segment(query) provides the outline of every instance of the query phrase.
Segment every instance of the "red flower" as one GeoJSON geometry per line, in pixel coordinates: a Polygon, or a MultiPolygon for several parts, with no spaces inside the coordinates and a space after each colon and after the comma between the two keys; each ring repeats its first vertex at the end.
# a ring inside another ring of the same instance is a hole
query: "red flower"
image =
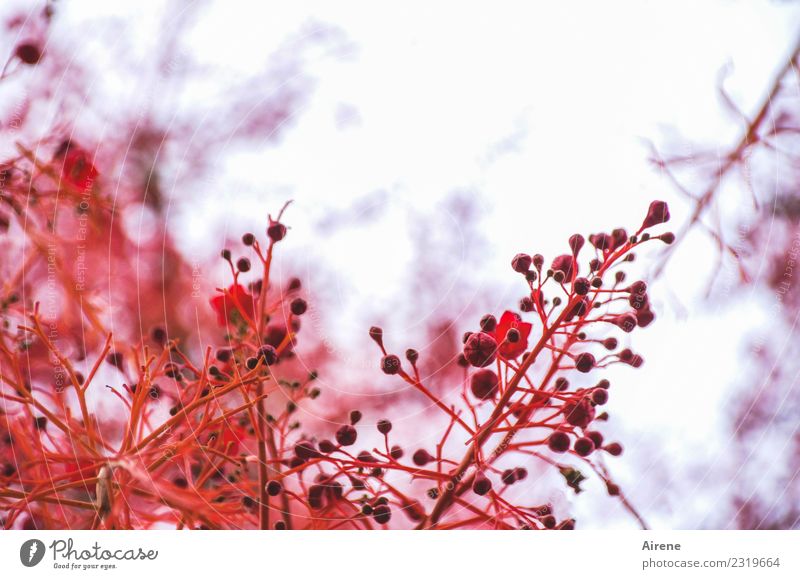
{"type": "Polygon", "coordinates": [[[494,335],[496,340],[499,345],[498,353],[502,358],[509,359],[516,358],[526,350],[528,345],[528,339],[532,329],[532,323],[523,322],[518,314],[510,311],[505,311],[502,315],[494,331],[494,335]],[[519,333],[519,339],[512,343],[505,340],[507,333],[512,328],[516,329],[519,333]]]}
{"type": "Polygon", "coordinates": [[[225,290],[223,294],[216,296],[209,301],[216,314],[219,325],[224,325],[231,320],[234,312],[241,317],[252,320],[255,318],[255,306],[253,297],[240,285],[236,284],[225,290]]]}
{"type": "Polygon", "coordinates": [[[92,163],[87,152],[79,147],[73,146],[69,146],[64,156],[62,167],[62,178],[74,186],[80,189],[87,189],[91,188],[98,175],[98,172],[92,163]]]}
{"type": "Polygon", "coordinates": [[[238,455],[242,443],[246,436],[246,431],[242,426],[228,422],[226,422],[220,434],[220,448],[223,452],[227,449],[229,456],[233,456],[238,455]]]}

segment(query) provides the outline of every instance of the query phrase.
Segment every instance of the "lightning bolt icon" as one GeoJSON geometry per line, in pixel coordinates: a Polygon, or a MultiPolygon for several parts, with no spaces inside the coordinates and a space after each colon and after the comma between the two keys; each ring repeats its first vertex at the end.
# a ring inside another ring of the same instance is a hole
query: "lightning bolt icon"
{"type": "Polygon", "coordinates": [[[38,544],[34,542],[34,543],[31,544],[29,554],[29,562],[31,562],[34,556],[38,549],[38,544]]]}

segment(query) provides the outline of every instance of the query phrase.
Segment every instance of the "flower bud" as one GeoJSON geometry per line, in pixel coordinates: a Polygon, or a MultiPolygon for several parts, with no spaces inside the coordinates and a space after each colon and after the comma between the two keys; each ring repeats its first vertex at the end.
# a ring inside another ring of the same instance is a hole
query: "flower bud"
{"type": "Polygon", "coordinates": [[[401,369],[401,362],[398,356],[391,354],[382,357],[381,362],[381,369],[385,374],[390,375],[395,375],[399,373],[401,369]]]}
{"type": "Polygon", "coordinates": [[[497,393],[499,385],[499,379],[494,371],[487,369],[483,369],[474,373],[471,378],[470,386],[472,394],[478,399],[483,400],[494,398],[497,393]]]}
{"type": "Polygon", "coordinates": [[[353,426],[349,425],[343,425],[336,431],[335,436],[338,444],[342,446],[351,446],[356,442],[357,438],[357,430],[353,426]]]}
{"type": "Polygon", "coordinates": [[[532,257],[526,254],[520,253],[513,258],[511,263],[512,267],[516,272],[521,273],[527,273],[530,269],[532,262],[532,257]]]}
{"type": "Polygon", "coordinates": [[[480,496],[483,496],[490,492],[492,488],[492,483],[482,472],[478,472],[475,476],[472,487],[473,492],[474,492],[480,496]]]}
{"type": "Polygon", "coordinates": [[[649,207],[648,212],[644,220],[640,229],[641,230],[666,222],[670,219],[670,215],[668,207],[665,202],[656,200],[652,202],[649,207]]]}
{"type": "Polygon", "coordinates": [[[497,343],[491,335],[483,332],[478,332],[471,335],[464,346],[463,354],[465,358],[472,366],[479,367],[485,367],[491,364],[496,359],[497,343]]]}

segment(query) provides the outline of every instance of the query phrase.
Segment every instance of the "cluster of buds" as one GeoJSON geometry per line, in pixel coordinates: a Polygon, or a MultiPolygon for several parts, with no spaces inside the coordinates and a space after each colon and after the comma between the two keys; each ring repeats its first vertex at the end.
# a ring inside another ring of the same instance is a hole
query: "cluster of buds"
{"type": "MultiPolygon", "coordinates": [[[[502,488],[525,478],[525,468],[501,469],[495,466],[501,456],[515,455],[556,467],[570,488],[580,493],[584,475],[576,468],[559,462],[558,455],[569,455],[584,462],[603,479],[611,495],[622,494],[602,466],[591,461],[597,452],[618,457],[623,451],[620,443],[607,441],[596,424],[608,419],[608,414],[599,410],[609,401],[610,382],[602,377],[590,386],[573,387],[569,375],[594,375],[617,363],[640,367],[644,359],[627,347],[620,347],[620,335],[650,325],[655,318],[644,281],[627,282],[620,265],[634,261],[634,249],[655,239],[668,244],[674,241],[673,233],[651,234],[650,229],[669,220],[667,204],[653,201],[640,228],[630,236],[623,228],[588,236],[590,247],[579,233],[568,238],[569,252],[556,257],[546,269],[543,255],[516,254],[511,263],[513,270],[523,276],[529,293],[520,300],[518,312],[506,311],[499,317],[486,313],[474,331],[465,332],[459,363],[465,371],[464,409],[437,397],[422,382],[416,363],[416,350],[405,368],[399,356],[386,352],[381,329],[374,328],[369,332],[383,352],[380,367],[384,373],[401,377],[444,412],[450,423],[445,439],[457,430],[466,438],[468,451],[461,457],[442,456],[443,439],[435,456],[422,448],[412,455],[415,478],[429,478],[438,486],[428,495],[435,500],[420,522],[419,528],[477,526],[540,528],[572,528],[575,522],[568,518],[557,525],[549,507],[544,521],[539,508],[513,505],[503,498],[502,488]],[[465,512],[464,497],[469,490],[486,502],[479,512],[493,514],[481,520],[472,504],[467,515],[459,520],[458,513],[465,512]],[[436,470],[422,469],[433,463],[436,470]],[[470,424],[463,417],[472,416],[470,424]]],[[[377,471],[403,466],[386,456],[372,468],[377,471]]]]}
{"type": "MultiPolygon", "coordinates": [[[[580,382],[614,364],[642,365],[642,357],[620,344],[620,335],[649,325],[654,318],[644,281],[627,282],[619,266],[633,260],[633,249],[656,239],[671,243],[672,234],[652,235],[648,230],[670,218],[665,204],[654,201],[641,228],[631,236],[621,229],[589,236],[590,250],[581,234],[569,238],[569,252],[555,258],[547,269],[542,255],[518,254],[510,264],[527,286],[518,310],[483,316],[474,330],[465,334],[458,362],[464,369],[460,397],[445,400],[425,384],[419,369],[420,352],[408,348],[402,357],[387,350],[383,329],[373,326],[368,333],[381,351],[379,371],[401,380],[442,413],[442,426],[431,448],[406,448],[388,417],[366,426],[361,410],[353,410],[328,432],[304,432],[296,410],[322,394],[313,371],[298,381],[294,351],[301,318],[308,308],[298,279],[279,289],[269,280],[274,248],[288,236],[281,214],[268,222],[264,242],[251,232],[242,236],[242,255],[222,251],[232,280],[209,300],[223,343],[196,360],[164,328],[156,328],[138,344],[115,345],[110,333],[85,377],[51,339],[35,309],[21,330],[29,347],[60,361],[74,397],[45,399],[23,379],[22,354],[3,342],[5,412],[0,418],[0,509],[5,527],[58,528],[143,528],[167,524],[183,528],[337,529],[412,528],[573,529],[576,521],[557,513],[551,504],[515,504],[504,489],[524,483],[538,464],[556,470],[569,488],[579,493],[585,476],[576,463],[585,462],[635,514],[596,456],[622,454],[620,443],[606,441],[598,424],[608,417],[598,409],[609,401],[609,381],[599,378],[587,387],[580,382]],[[117,399],[120,412],[105,421],[90,411],[86,396],[103,364],[125,379],[121,385],[107,385],[106,392],[117,399]],[[376,436],[384,441],[377,446],[362,442],[376,436]],[[454,447],[466,450],[451,457],[454,447]],[[358,435],[370,428],[370,438],[358,435]]],[[[83,169],[68,174],[82,183],[83,169]]]]}

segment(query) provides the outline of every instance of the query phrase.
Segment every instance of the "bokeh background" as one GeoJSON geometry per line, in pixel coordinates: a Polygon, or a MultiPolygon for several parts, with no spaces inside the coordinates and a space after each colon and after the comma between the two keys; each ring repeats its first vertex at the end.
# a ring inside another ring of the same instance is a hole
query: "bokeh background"
{"type": "MultiPolygon", "coordinates": [[[[798,220],[796,146],[791,142],[757,149],[727,174],[699,225],[684,229],[696,205],[654,161],[655,155],[688,157],[679,167],[686,190],[701,195],[766,98],[800,35],[800,5],[777,1],[491,3],[405,3],[146,2],[58,1],[48,24],[42,22],[41,5],[7,0],[0,10],[5,23],[3,51],[27,37],[43,39],[46,53],[39,69],[9,76],[0,96],[5,126],[24,109],[26,139],[60,130],[95,151],[106,185],[146,190],[148,201],[119,216],[118,226],[144,246],[170,235],[205,291],[183,301],[191,316],[209,316],[207,296],[227,282],[217,254],[245,231],[263,232],[268,216],[292,199],[284,221],[292,227],[276,264],[280,277],[301,277],[313,304],[297,353],[309,368],[319,368],[327,396],[305,411],[312,420],[334,420],[334,404],[391,409],[395,427],[420,445],[430,445],[437,433],[425,430],[425,404],[402,397],[402,385],[381,374],[365,328],[379,323],[396,349],[414,347],[422,351],[430,381],[446,392],[461,334],[483,314],[515,306],[525,289],[508,265],[515,252],[563,254],[569,234],[636,226],[653,198],[669,201],[675,231],[685,233],[673,252],[651,254],[632,269],[647,281],[658,322],[632,337],[645,366],[609,372],[614,386],[608,432],[626,444],[626,455],[610,464],[612,473],[649,524],[656,528],[797,528],[800,524],[800,402],[796,362],[796,279],[783,291],[774,284],[788,262],[798,220]]],[[[584,528],[628,528],[637,524],[594,480],[580,496],[557,493],[584,528]]],[[[774,128],[797,118],[797,76],[787,75],[766,124],[774,128]]],[[[214,339],[199,331],[189,334],[199,349],[214,339]]]]}

